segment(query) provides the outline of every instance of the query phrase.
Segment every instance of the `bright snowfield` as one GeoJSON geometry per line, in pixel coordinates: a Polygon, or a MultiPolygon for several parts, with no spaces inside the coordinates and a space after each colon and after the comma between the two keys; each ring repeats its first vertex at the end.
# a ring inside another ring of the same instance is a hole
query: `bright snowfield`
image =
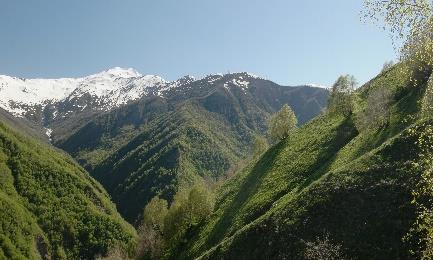
{"type": "MultiPolygon", "coordinates": [[[[25,79],[0,75],[0,107],[19,117],[22,117],[36,106],[43,108],[48,104],[61,103],[69,103],[82,97],[90,97],[90,100],[96,101],[97,105],[96,109],[106,111],[138,99],[144,96],[155,95],[162,97],[172,90],[176,89],[180,90],[182,86],[191,87],[190,83],[198,81],[203,81],[208,85],[221,84],[228,90],[232,87],[241,88],[245,93],[248,89],[252,79],[264,79],[252,74],[244,72],[226,74],[228,75],[218,74],[208,75],[200,79],[196,79],[191,76],[186,76],[175,81],[167,81],[158,76],[150,75],[142,75],[132,68],[127,69],[117,67],[92,75],[81,78],[41,79],[25,79]]],[[[86,108],[88,101],[76,102],[75,105],[81,111],[86,108]]],[[[53,111],[53,117],[55,118],[58,111],[53,111]]],[[[68,116],[69,111],[64,115],[68,116]]]]}
{"type": "Polygon", "coordinates": [[[90,94],[93,98],[104,99],[106,104],[111,104],[111,107],[103,107],[107,109],[127,103],[128,101],[137,99],[146,94],[149,87],[168,84],[165,80],[160,77],[152,75],[142,75],[133,69],[124,69],[116,67],[99,73],[82,78],[42,79],[24,79],[2,75],[0,75],[0,107],[8,111],[17,116],[21,116],[26,112],[21,105],[35,106],[33,105],[44,105],[50,102],[55,102],[79,97],[85,94],[90,94]]]}

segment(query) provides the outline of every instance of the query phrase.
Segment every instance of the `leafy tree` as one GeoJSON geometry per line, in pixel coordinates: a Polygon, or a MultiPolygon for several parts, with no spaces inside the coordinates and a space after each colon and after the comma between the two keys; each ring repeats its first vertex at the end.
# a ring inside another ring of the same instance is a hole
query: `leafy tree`
{"type": "Polygon", "coordinates": [[[253,150],[253,156],[256,158],[262,154],[263,152],[267,150],[268,146],[268,142],[265,138],[261,136],[257,136],[254,141],[253,150]]]}
{"type": "Polygon", "coordinates": [[[433,73],[429,78],[428,83],[427,81],[427,86],[422,102],[422,107],[421,114],[422,112],[422,117],[426,118],[427,117],[431,117],[433,114],[433,73]]]}
{"type": "MultiPolygon", "coordinates": [[[[408,62],[411,67],[415,69],[413,72],[419,72],[429,74],[433,65],[433,5],[431,1],[425,0],[364,0],[365,10],[363,13],[364,18],[374,20],[372,21],[382,23],[384,28],[390,30],[395,47],[400,53],[400,59],[408,62]]],[[[411,79],[416,81],[417,76],[411,79]]]]}
{"type": "Polygon", "coordinates": [[[282,109],[273,115],[272,115],[269,121],[269,132],[272,139],[276,140],[280,140],[284,139],[290,135],[296,128],[298,122],[296,116],[290,106],[286,104],[281,108],[282,109]]]}
{"type": "Polygon", "coordinates": [[[415,172],[421,172],[421,179],[418,183],[413,193],[414,197],[414,203],[418,209],[417,220],[406,238],[409,242],[412,238],[419,239],[416,246],[413,250],[415,254],[420,255],[422,259],[433,259],[433,192],[433,131],[432,120],[423,123],[415,128],[411,129],[411,134],[417,138],[417,142],[419,149],[418,160],[413,163],[413,165],[415,172]]]}
{"type": "Polygon", "coordinates": [[[198,224],[212,213],[214,204],[212,195],[205,186],[206,185],[199,183],[201,184],[195,184],[191,189],[180,189],[174,198],[164,222],[164,236],[168,239],[171,246],[173,246],[180,242],[182,238],[188,229],[198,224]]]}
{"type": "Polygon", "coordinates": [[[113,247],[108,251],[108,252],[106,256],[101,256],[99,255],[94,258],[97,260],[125,260],[130,259],[127,252],[121,247],[117,246],[113,247]]]}
{"type": "Polygon", "coordinates": [[[137,259],[160,259],[165,249],[165,240],[162,232],[156,230],[152,226],[146,225],[142,225],[138,230],[139,237],[137,247],[137,259]]]}
{"type": "Polygon", "coordinates": [[[162,231],[164,228],[164,223],[163,221],[166,216],[168,212],[168,204],[166,200],[161,199],[158,197],[154,197],[146,206],[143,213],[143,221],[142,225],[144,225],[149,226],[158,231],[162,231]]]}
{"type": "Polygon", "coordinates": [[[138,259],[157,259],[161,258],[166,250],[173,249],[182,242],[185,235],[189,229],[199,224],[211,214],[213,210],[214,200],[212,194],[204,183],[195,183],[192,187],[186,188],[180,188],[175,195],[172,203],[168,209],[168,202],[155,196],[146,206],[143,212],[143,217],[142,224],[139,229],[139,238],[137,250],[138,259]]]}
{"type": "Polygon", "coordinates": [[[343,75],[339,77],[332,87],[330,96],[328,104],[328,112],[334,114],[340,114],[347,115],[352,112],[352,98],[351,94],[352,94],[357,85],[357,82],[353,75],[343,75]]]}
{"type": "Polygon", "coordinates": [[[378,128],[383,126],[387,124],[389,120],[390,112],[390,107],[393,97],[393,93],[387,88],[383,87],[379,87],[370,91],[367,98],[367,107],[362,112],[358,114],[356,121],[357,130],[362,131],[369,128],[378,128]]]}
{"type": "Polygon", "coordinates": [[[159,197],[155,197],[144,207],[142,222],[139,228],[139,239],[137,249],[137,254],[138,258],[143,259],[157,259],[161,257],[165,246],[163,235],[164,223],[165,218],[168,212],[168,204],[166,200],[160,199],[159,197]]]}

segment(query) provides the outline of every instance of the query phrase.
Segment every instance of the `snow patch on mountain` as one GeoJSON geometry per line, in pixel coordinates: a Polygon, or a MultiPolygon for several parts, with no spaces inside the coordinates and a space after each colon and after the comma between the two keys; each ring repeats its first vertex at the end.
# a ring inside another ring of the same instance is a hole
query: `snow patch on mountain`
{"type": "Polygon", "coordinates": [[[311,84],[307,84],[305,85],[309,87],[320,88],[329,89],[330,87],[318,84],[310,83],[311,84]]]}
{"type": "Polygon", "coordinates": [[[35,112],[43,110],[49,106],[50,118],[54,119],[59,116],[64,117],[86,109],[107,111],[113,108],[126,104],[131,101],[137,100],[145,96],[154,95],[165,97],[174,91],[184,91],[195,86],[199,88],[207,86],[211,87],[221,83],[227,89],[236,87],[246,92],[253,80],[262,78],[250,73],[242,72],[223,74],[212,74],[199,79],[188,75],[174,81],[167,81],[157,75],[142,75],[134,69],[116,67],[89,76],[78,78],[44,79],[24,79],[0,75],[0,107],[10,112],[16,116],[35,116],[35,112]],[[200,81],[200,84],[191,84],[200,81]]]}
{"type": "Polygon", "coordinates": [[[117,67],[92,75],[80,78],[42,79],[24,79],[2,75],[0,75],[0,106],[6,110],[17,116],[22,116],[28,111],[27,107],[40,105],[44,106],[49,103],[64,101],[69,101],[87,95],[99,100],[104,110],[119,106],[148,94],[150,88],[166,84],[167,82],[159,76],[149,75],[142,75],[132,68],[125,69],[118,67],[117,67]]]}
{"type": "Polygon", "coordinates": [[[49,128],[45,128],[46,132],[45,133],[46,135],[49,139],[51,142],[51,138],[53,130],[49,128]]]}

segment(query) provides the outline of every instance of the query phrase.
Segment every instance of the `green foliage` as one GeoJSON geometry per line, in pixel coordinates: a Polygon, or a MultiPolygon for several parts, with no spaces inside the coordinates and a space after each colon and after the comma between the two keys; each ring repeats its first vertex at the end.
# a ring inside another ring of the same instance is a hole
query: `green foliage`
{"type": "Polygon", "coordinates": [[[250,158],[256,136],[265,134],[267,130],[267,118],[282,107],[285,103],[289,103],[298,117],[301,125],[318,114],[326,104],[328,91],[323,89],[307,87],[285,88],[266,80],[258,79],[253,80],[246,91],[230,84],[238,77],[248,77],[248,75],[231,74],[216,78],[212,83],[205,79],[181,86],[168,92],[165,98],[157,97],[147,97],[110,111],[106,113],[94,114],[83,113],[64,120],[59,117],[48,125],[53,131],[53,143],[70,154],[98,180],[110,194],[120,213],[131,223],[135,223],[140,217],[143,208],[153,197],[157,196],[170,202],[181,183],[192,183],[198,179],[221,179],[240,161],[250,158]],[[230,87],[224,87],[227,81],[230,87]]]}
{"type": "Polygon", "coordinates": [[[153,198],[145,208],[139,234],[138,257],[145,259],[158,259],[163,256],[164,251],[168,252],[175,251],[185,243],[187,238],[187,233],[193,229],[207,218],[213,212],[213,194],[201,183],[197,183],[189,188],[181,188],[175,195],[172,204],[167,209],[167,202],[157,197],[153,198]]]}
{"type": "Polygon", "coordinates": [[[433,2],[426,0],[364,0],[365,7],[364,18],[382,23],[383,27],[390,31],[395,47],[399,51],[401,60],[406,62],[411,67],[411,71],[402,71],[402,73],[409,72],[413,82],[416,84],[425,80],[419,77],[420,75],[427,76],[431,73],[433,66],[433,40],[432,36],[433,26],[433,2]]]}
{"type": "Polygon", "coordinates": [[[211,178],[215,179],[223,175],[236,161],[247,156],[250,150],[253,133],[240,126],[235,127],[226,126],[221,119],[212,119],[212,115],[195,104],[190,103],[182,106],[175,112],[162,115],[144,128],[142,132],[107,158],[92,171],[92,175],[104,185],[117,204],[119,210],[127,220],[134,222],[142,212],[142,210],[151,199],[156,196],[171,202],[178,186],[182,183],[192,183],[201,178],[211,178]]]}
{"type": "Polygon", "coordinates": [[[418,171],[422,172],[421,179],[414,191],[414,202],[418,209],[419,213],[417,217],[417,222],[414,224],[412,232],[409,234],[409,238],[418,238],[416,247],[413,249],[417,255],[421,255],[422,259],[431,259],[433,256],[433,215],[432,211],[433,207],[433,159],[433,123],[430,118],[415,128],[411,129],[411,133],[417,140],[420,151],[418,159],[413,163],[413,167],[418,171]]]}
{"type": "Polygon", "coordinates": [[[156,230],[156,231],[161,232],[164,230],[164,220],[166,217],[168,213],[168,204],[166,200],[161,199],[158,197],[154,197],[146,206],[144,209],[142,224],[143,225],[149,226],[156,230]]]}
{"type": "Polygon", "coordinates": [[[428,118],[432,116],[433,114],[433,73],[429,78],[427,83],[427,87],[422,101],[422,117],[424,118],[428,118]]]}
{"type": "Polygon", "coordinates": [[[176,194],[164,222],[164,235],[168,241],[170,247],[174,247],[179,243],[181,243],[187,231],[197,225],[205,219],[212,213],[214,204],[212,195],[204,185],[200,184],[195,184],[191,189],[180,189],[176,194]]]}
{"type": "Polygon", "coordinates": [[[234,258],[240,255],[245,258],[282,259],[301,259],[308,255],[317,255],[313,249],[322,246],[332,254],[336,253],[350,259],[407,259],[413,257],[411,251],[413,241],[402,241],[416,220],[416,208],[413,202],[413,187],[421,180],[421,171],[411,166],[420,151],[411,130],[418,125],[419,105],[424,89],[413,88],[406,75],[400,74],[398,65],[379,76],[352,94],[353,113],[326,113],[301,128],[284,141],[272,147],[258,159],[246,167],[220,189],[216,201],[215,212],[196,233],[188,245],[188,251],[175,257],[185,258],[198,257],[203,259],[234,258]],[[394,93],[395,99],[390,105],[389,123],[379,129],[369,128],[359,133],[353,122],[368,104],[368,95],[381,85],[394,93]],[[324,239],[322,234],[329,234],[324,239]]]}
{"type": "Polygon", "coordinates": [[[345,259],[341,251],[341,245],[335,244],[331,242],[329,238],[329,234],[325,234],[324,238],[317,237],[315,241],[311,242],[306,242],[306,247],[304,257],[308,260],[340,260],[345,259]]]}
{"type": "Polygon", "coordinates": [[[278,112],[271,116],[269,120],[269,133],[272,139],[277,140],[281,140],[287,138],[296,128],[298,122],[296,116],[290,106],[289,107],[286,103],[278,112]]]}
{"type": "Polygon", "coordinates": [[[267,150],[269,146],[268,142],[265,137],[260,136],[256,136],[254,140],[253,149],[253,157],[257,157],[261,155],[267,150]]]}
{"type": "Polygon", "coordinates": [[[0,252],[8,258],[25,258],[34,259],[40,257],[51,257],[57,259],[86,259],[91,258],[97,254],[104,254],[112,247],[117,244],[132,253],[134,244],[135,232],[118,214],[103,188],[98,184],[80,167],[75,164],[72,159],[55,149],[48,146],[15,133],[0,122],[0,225],[3,229],[0,233],[0,252]]]}
{"type": "Polygon", "coordinates": [[[352,111],[352,105],[353,107],[352,98],[352,94],[357,84],[355,78],[351,75],[341,75],[337,80],[332,87],[330,97],[328,103],[328,112],[332,114],[336,114],[349,115],[352,111]]]}
{"type": "Polygon", "coordinates": [[[388,88],[382,87],[378,87],[380,88],[371,89],[368,94],[367,101],[367,105],[364,110],[357,114],[356,123],[358,131],[363,131],[369,128],[376,129],[385,126],[389,122],[390,112],[391,103],[393,98],[393,93],[388,88]]]}
{"type": "Polygon", "coordinates": [[[394,66],[394,62],[392,61],[388,61],[384,63],[382,69],[382,73],[386,72],[392,68],[394,66]]]}

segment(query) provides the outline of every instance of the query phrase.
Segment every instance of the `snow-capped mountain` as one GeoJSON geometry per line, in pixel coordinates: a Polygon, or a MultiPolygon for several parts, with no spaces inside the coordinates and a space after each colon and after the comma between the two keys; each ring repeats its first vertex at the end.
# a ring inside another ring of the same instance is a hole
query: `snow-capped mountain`
{"type": "Polygon", "coordinates": [[[279,102],[278,96],[270,93],[275,90],[277,86],[282,87],[284,91],[291,91],[292,88],[280,86],[270,81],[249,73],[244,72],[224,74],[212,74],[197,79],[191,76],[186,76],[174,81],[167,81],[156,75],[143,75],[131,68],[127,69],[117,67],[92,75],[80,78],[40,79],[25,79],[0,75],[0,107],[16,116],[25,118],[46,128],[48,133],[54,125],[69,124],[74,121],[77,127],[82,123],[81,118],[87,120],[103,112],[109,111],[145,97],[151,97],[162,98],[166,100],[176,100],[180,102],[189,98],[196,98],[208,95],[217,90],[229,92],[233,95],[244,95],[248,93],[256,95],[263,95],[263,99],[269,99],[269,102],[279,102]]]}
{"type": "MultiPolygon", "coordinates": [[[[107,111],[143,97],[152,95],[163,97],[175,89],[180,90],[185,86],[197,81],[210,85],[220,81],[224,76],[220,74],[209,75],[201,79],[196,79],[191,76],[186,76],[174,81],[169,82],[158,76],[150,75],[142,75],[132,68],[127,69],[116,67],[90,76],[79,78],[39,79],[25,79],[3,75],[0,75],[0,107],[19,117],[26,117],[39,121],[45,110],[49,110],[52,115],[50,119],[54,119],[58,116],[67,116],[78,111],[83,111],[87,108],[94,110],[107,111]]],[[[222,83],[227,89],[229,85],[239,86],[244,89],[250,84],[246,78],[259,78],[249,73],[234,73],[235,77],[222,83]]]]}
{"type": "Polygon", "coordinates": [[[42,108],[51,104],[75,101],[78,107],[82,109],[88,104],[78,101],[84,97],[92,99],[92,103],[98,104],[98,109],[104,110],[108,110],[139,98],[148,93],[148,89],[168,83],[160,77],[151,75],[142,75],[133,69],[124,69],[117,67],[96,74],[81,78],[43,79],[25,79],[0,75],[0,106],[15,115],[21,117],[27,115],[33,109],[37,107],[42,108]]]}

